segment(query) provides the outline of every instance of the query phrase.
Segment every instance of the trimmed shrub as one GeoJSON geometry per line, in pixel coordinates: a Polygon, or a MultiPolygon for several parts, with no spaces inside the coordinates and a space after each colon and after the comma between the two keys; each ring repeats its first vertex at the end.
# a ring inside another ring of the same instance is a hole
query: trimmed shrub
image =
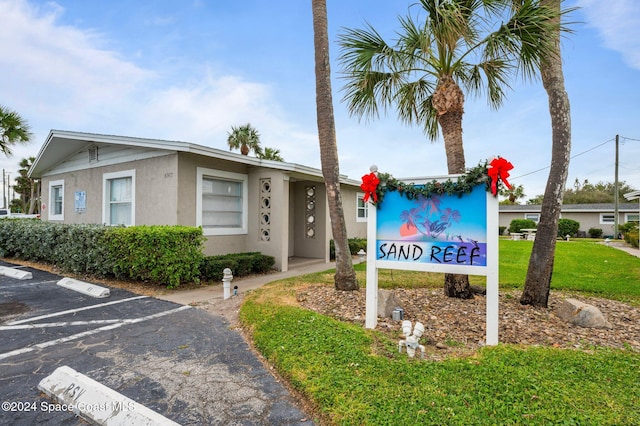
{"type": "Polygon", "coordinates": [[[570,219],[559,219],[558,224],[558,236],[564,239],[566,235],[575,236],[578,232],[580,225],[577,221],[570,219]]]}
{"type": "Polygon", "coordinates": [[[504,235],[504,233],[507,228],[506,226],[499,226],[499,236],[500,236],[504,235]]]}
{"type": "Polygon", "coordinates": [[[589,236],[592,238],[601,238],[603,234],[603,230],[600,228],[590,228],[588,231],[589,236]]]}
{"type": "Polygon", "coordinates": [[[510,233],[521,233],[523,229],[530,229],[537,228],[535,221],[528,219],[515,219],[511,221],[508,229],[510,233]]]}
{"type": "Polygon", "coordinates": [[[246,253],[237,253],[225,255],[208,256],[204,258],[200,266],[200,276],[203,281],[220,281],[223,277],[223,270],[227,268],[231,269],[234,277],[245,276],[254,273],[258,274],[265,273],[272,269],[276,259],[272,256],[264,255],[259,252],[248,252],[246,253]]]}
{"type": "Polygon", "coordinates": [[[126,228],[114,228],[107,235],[106,241],[113,265],[113,272],[116,277],[136,280],[151,281],[166,284],[169,288],[178,287],[182,281],[198,281],[200,276],[199,268],[202,261],[202,249],[203,237],[201,228],[181,226],[133,226],[126,228]]]}
{"type": "MultiPolygon", "coordinates": [[[[362,248],[366,253],[367,247],[367,238],[349,238],[348,242],[350,253],[355,256],[362,248]]],[[[330,259],[335,260],[335,244],[333,238],[330,242],[330,259]]]]}
{"type": "Polygon", "coordinates": [[[639,240],[638,242],[639,233],[638,226],[638,222],[628,222],[618,228],[623,233],[625,241],[630,244],[634,247],[638,248],[639,240]]]}
{"type": "Polygon", "coordinates": [[[260,254],[254,257],[253,268],[253,272],[259,274],[263,274],[269,272],[273,267],[275,263],[275,257],[266,255],[260,254]]]}
{"type": "Polygon", "coordinates": [[[223,272],[226,267],[233,271],[237,268],[237,264],[236,260],[226,256],[208,256],[203,258],[203,260],[200,266],[200,278],[204,281],[221,281],[223,277],[223,272]]]}

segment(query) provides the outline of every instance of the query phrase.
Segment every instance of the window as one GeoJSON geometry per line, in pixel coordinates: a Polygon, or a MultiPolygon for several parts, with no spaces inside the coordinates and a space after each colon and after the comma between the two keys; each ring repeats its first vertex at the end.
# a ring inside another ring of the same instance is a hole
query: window
{"type": "Polygon", "coordinates": [[[534,221],[537,224],[539,222],[540,218],[540,213],[525,213],[525,219],[534,221]]]}
{"type": "Polygon", "coordinates": [[[204,235],[224,235],[247,234],[247,205],[248,199],[247,192],[248,180],[247,175],[202,168],[197,168],[196,226],[202,226],[204,235]]]}
{"type": "Polygon", "coordinates": [[[625,223],[630,222],[639,222],[640,216],[640,214],[636,213],[627,213],[625,216],[625,223]]]}
{"type": "Polygon", "coordinates": [[[613,224],[615,221],[615,215],[613,214],[600,213],[600,224],[613,224]]]}
{"type": "Polygon", "coordinates": [[[357,209],[356,221],[359,222],[365,222],[367,221],[368,213],[368,209],[367,202],[364,201],[364,194],[362,193],[358,193],[356,203],[357,201],[356,211],[357,209]]]}
{"type": "Polygon", "coordinates": [[[110,225],[123,225],[128,226],[135,225],[135,170],[130,170],[114,173],[107,173],[103,175],[103,192],[104,196],[103,205],[103,223],[110,225]]]}
{"type": "Polygon", "coordinates": [[[49,220],[64,220],[64,180],[58,180],[49,182],[49,220]]]}

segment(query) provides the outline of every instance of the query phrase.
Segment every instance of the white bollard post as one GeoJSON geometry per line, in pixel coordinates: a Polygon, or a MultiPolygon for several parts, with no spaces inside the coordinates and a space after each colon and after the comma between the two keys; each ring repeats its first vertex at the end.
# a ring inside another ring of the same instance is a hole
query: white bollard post
{"type": "Polygon", "coordinates": [[[223,293],[224,297],[223,297],[225,300],[230,298],[230,284],[233,278],[232,272],[230,268],[225,268],[223,271],[223,293]]]}

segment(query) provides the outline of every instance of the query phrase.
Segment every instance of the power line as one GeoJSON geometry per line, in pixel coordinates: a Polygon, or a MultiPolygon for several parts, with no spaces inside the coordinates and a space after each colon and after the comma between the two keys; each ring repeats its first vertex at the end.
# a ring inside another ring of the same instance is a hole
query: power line
{"type": "MultiPolygon", "coordinates": [[[[602,143],[570,157],[570,159],[572,159],[587,153],[600,147],[608,143],[613,141],[614,139],[612,138],[602,143]]],[[[533,174],[537,173],[539,172],[550,168],[550,166],[546,166],[544,167],[525,174],[517,176],[513,178],[514,180],[520,178],[533,174]]]]}

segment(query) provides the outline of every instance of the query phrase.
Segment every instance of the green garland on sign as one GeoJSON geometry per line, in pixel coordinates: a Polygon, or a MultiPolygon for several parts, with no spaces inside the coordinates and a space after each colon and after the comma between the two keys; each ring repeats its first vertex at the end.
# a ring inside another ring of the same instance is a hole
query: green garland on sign
{"type": "Polygon", "coordinates": [[[487,161],[473,168],[467,169],[466,173],[459,176],[455,181],[448,179],[442,182],[436,180],[423,184],[406,183],[393,178],[389,173],[378,173],[378,177],[380,182],[376,189],[377,199],[376,205],[378,205],[383,201],[385,193],[389,191],[398,191],[401,196],[405,196],[411,200],[420,197],[430,197],[434,195],[456,195],[461,196],[466,193],[470,193],[476,185],[484,183],[488,192],[491,192],[491,182],[487,172],[488,168],[487,161]]]}

